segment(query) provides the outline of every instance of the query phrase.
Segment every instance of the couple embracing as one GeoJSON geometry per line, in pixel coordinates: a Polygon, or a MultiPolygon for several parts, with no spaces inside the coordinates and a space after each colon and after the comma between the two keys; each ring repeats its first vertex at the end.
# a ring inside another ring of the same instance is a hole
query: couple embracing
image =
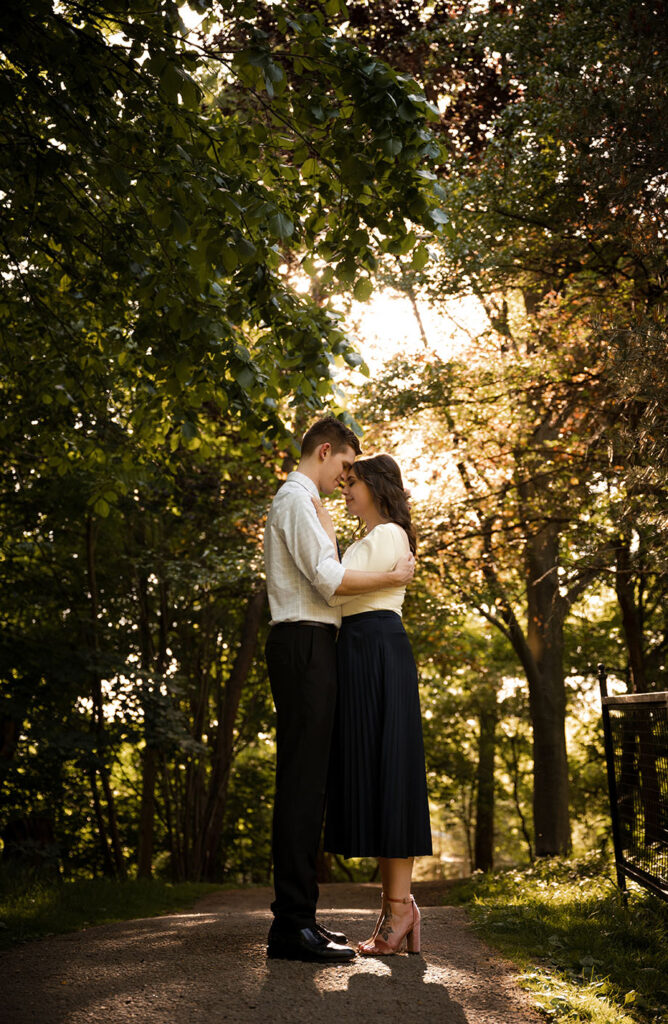
{"type": "Polygon", "coordinates": [[[325,850],[348,857],[377,857],[382,881],[381,908],[374,934],[356,947],[361,955],[382,955],[397,952],[406,940],[408,952],[420,951],[420,915],[410,891],[414,856],[432,853],[416,667],[400,615],[405,589],[414,572],[415,535],[399,467],[387,454],[355,460],[361,453],[357,436],[337,419],[326,417],[313,424],[302,440],[300,461],[274,498],[265,529],[265,564],[272,625],[265,652],[277,717],[276,790],[273,821],[274,899],[267,951],[268,957],[334,963],[350,960],[356,955],[343,934],[330,931],[315,920],[317,899],[316,862],[326,802],[325,850]],[[348,548],[340,561],[333,523],[319,496],[341,487],[348,511],[364,524],[365,534],[348,548]]]}

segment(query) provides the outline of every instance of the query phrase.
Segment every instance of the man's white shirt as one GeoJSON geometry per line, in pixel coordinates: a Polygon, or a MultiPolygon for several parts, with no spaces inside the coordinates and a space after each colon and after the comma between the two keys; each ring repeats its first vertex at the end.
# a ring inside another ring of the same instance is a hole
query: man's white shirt
{"type": "Polygon", "coordinates": [[[306,475],[293,470],[276,494],[268,515],[264,537],[264,550],[266,579],[272,623],[306,620],[319,621],[339,626],[341,619],[340,609],[330,607],[327,603],[342,581],[345,571],[337,557],[335,547],[319,521],[311,497],[319,498],[317,486],[306,475]]]}

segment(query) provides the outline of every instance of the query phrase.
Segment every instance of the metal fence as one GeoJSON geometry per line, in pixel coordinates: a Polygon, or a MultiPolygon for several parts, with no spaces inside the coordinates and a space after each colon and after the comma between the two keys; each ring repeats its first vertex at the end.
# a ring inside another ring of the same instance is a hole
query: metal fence
{"type": "Polygon", "coordinates": [[[626,895],[626,879],[630,878],[668,901],[668,692],[649,693],[608,696],[606,669],[601,665],[599,671],[605,743],[617,877],[622,892],[626,895]]]}

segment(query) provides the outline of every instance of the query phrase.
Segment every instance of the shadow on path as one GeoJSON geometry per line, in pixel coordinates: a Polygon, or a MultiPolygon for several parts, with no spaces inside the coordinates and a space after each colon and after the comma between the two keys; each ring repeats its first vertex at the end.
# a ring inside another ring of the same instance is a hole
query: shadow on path
{"type": "MultiPolygon", "coordinates": [[[[389,957],[379,966],[377,961],[369,959],[358,965],[359,969],[344,974],[342,969],[335,972],[328,968],[313,968],[307,972],[300,971],[294,996],[295,1006],[283,1014],[279,1010],[273,1019],[278,1021],[319,1020],[354,1024],[382,1018],[411,1022],[420,1021],[443,1024],[465,1024],[469,1021],[462,1006],[451,999],[444,983],[425,979],[429,966],[423,957],[389,957]]],[[[291,973],[285,966],[273,961],[268,965],[267,976],[261,991],[261,1004],[268,1008],[280,1003],[291,973]]]]}
{"type": "MultiPolygon", "coordinates": [[[[287,1024],[363,1024],[383,1018],[420,1024],[538,1024],[540,1018],[514,983],[512,967],[500,960],[474,935],[461,908],[423,905],[423,956],[358,957],[349,965],[324,966],[266,959],[269,889],[215,893],[201,902],[192,912],[98,927],[26,945],[0,956],[2,1020],[10,1024],[120,1024],[131,1021],[146,1024],[264,1024],[268,1019],[287,1024]]],[[[346,931],[353,943],[372,932],[379,892],[375,886],[324,885],[320,900],[322,921],[346,931]]]]}

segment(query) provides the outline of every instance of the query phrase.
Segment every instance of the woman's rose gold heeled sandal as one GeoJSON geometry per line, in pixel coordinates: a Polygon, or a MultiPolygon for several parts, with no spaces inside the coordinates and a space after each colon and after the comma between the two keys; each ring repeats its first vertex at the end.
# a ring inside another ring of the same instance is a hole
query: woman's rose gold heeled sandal
{"type": "Polygon", "coordinates": [[[381,890],[381,908],[371,937],[365,940],[358,942],[357,947],[358,951],[363,952],[363,947],[370,947],[374,942],[377,936],[385,916],[386,904],[384,894],[381,890]]]}
{"type": "Polygon", "coordinates": [[[392,927],[392,919],[391,908],[385,909],[384,904],[381,910],[381,914],[372,939],[358,945],[358,951],[363,955],[390,955],[400,951],[405,938],[408,953],[420,953],[420,925],[421,921],[420,912],[412,895],[405,898],[398,899],[384,896],[384,903],[394,903],[411,904],[411,916],[401,931],[395,931],[392,927]]]}

